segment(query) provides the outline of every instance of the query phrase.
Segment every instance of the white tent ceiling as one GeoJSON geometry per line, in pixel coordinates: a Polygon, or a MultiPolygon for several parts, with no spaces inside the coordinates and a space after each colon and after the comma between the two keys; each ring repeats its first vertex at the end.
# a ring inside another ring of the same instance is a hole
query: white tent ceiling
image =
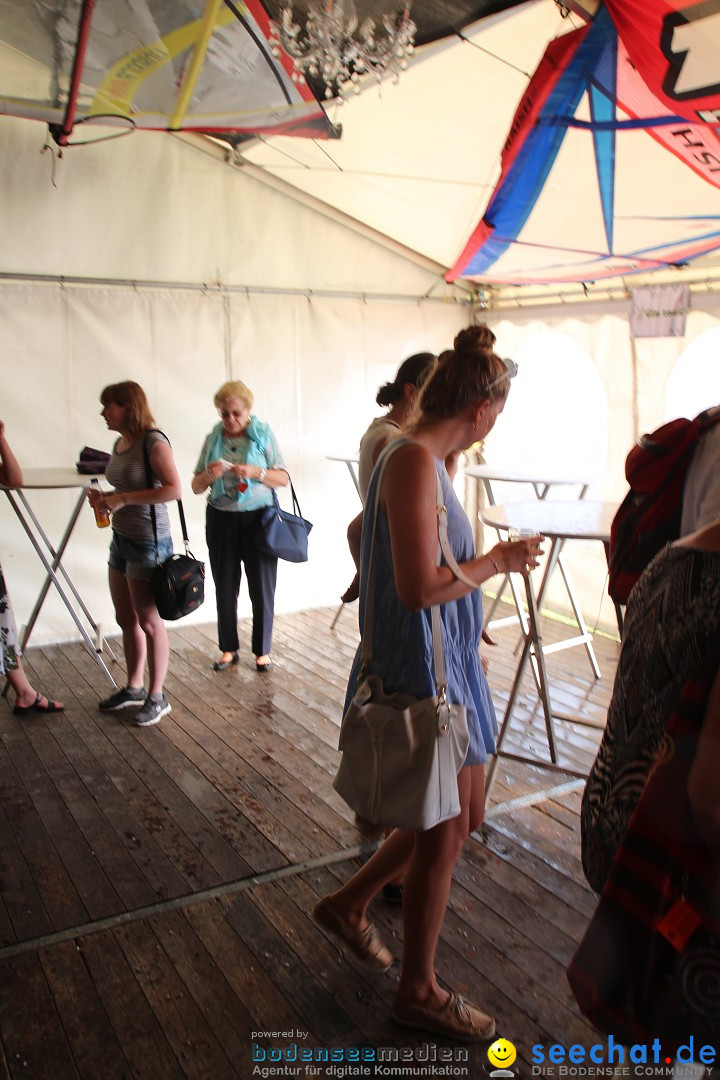
{"type": "MultiPolygon", "coordinates": [[[[531,0],[475,23],[461,34],[419,48],[410,68],[395,85],[367,83],[361,95],[331,110],[331,119],[343,127],[340,141],[295,140],[281,137],[261,138],[238,148],[242,159],[448,268],[454,264],[485,211],[501,174],[501,157],[519,105],[549,42],[587,24],[580,15],[561,11],[555,0],[531,0]]],[[[716,249],[720,193],[711,167],[702,176],[692,160],[673,155],[649,130],[623,126],[629,115],[619,110],[612,152],[614,165],[614,234],[608,242],[603,220],[593,131],[570,126],[526,225],[505,253],[474,279],[494,287],[542,282],[577,282],[576,290],[599,279],[665,266],[676,276],[682,272],[690,242],[716,249]]],[[[692,140],[706,137],[704,161],[717,164],[717,131],[710,126],[693,129],[692,140]]],[[[715,273],[720,257],[715,249],[691,261],[701,274],[715,273]]],[[[639,82],[631,59],[621,47],[618,53],[618,76],[639,82]]],[[[642,110],[635,115],[654,117],[657,101],[641,83],[642,110]]],[[[575,119],[582,123],[592,119],[586,94],[582,96],[575,119]]],[[[680,128],[691,131],[685,119],[666,130],[680,137],[680,128]]]]}
{"type": "Polygon", "coordinates": [[[514,9],[482,21],[464,31],[464,38],[447,39],[418,49],[410,66],[396,84],[368,85],[362,94],[337,107],[330,117],[342,126],[342,139],[325,142],[272,137],[241,147],[242,157],[445,266],[451,266],[482,213],[500,173],[500,154],[516,108],[549,40],[578,24],[578,20],[563,19],[554,0],[532,0],[514,9]]]}

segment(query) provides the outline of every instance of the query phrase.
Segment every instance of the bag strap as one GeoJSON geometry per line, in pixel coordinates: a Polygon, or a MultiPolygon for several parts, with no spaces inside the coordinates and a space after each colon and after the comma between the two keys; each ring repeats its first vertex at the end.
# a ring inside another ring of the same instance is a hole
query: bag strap
{"type": "MultiPolygon", "coordinates": [[[[298,499],[289,473],[287,473],[292,496],[293,510],[296,516],[302,518],[302,515],[298,499]]],[[[272,488],[271,490],[275,507],[276,510],[280,511],[280,506],[276,488],[272,488]]]]}
{"type": "MultiPolygon", "coordinates": [[[[368,568],[368,578],[365,593],[365,609],[361,643],[362,671],[366,671],[372,658],[373,633],[372,628],[372,619],[374,611],[375,548],[381,485],[387,463],[396,450],[412,442],[409,438],[401,438],[392,441],[383,456],[375,488],[372,532],[368,568]]],[[[461,571],[450,548],[447,530],[447,513],[440,478],[436,471],[436,504],[438,523],[439,546],[451,571],[461,580],[475,589],[477,584],[461,571]]],[[[442,636],[442,628],[439,605],[431,605],[431,616],[434,676],[437,696],[443,696],[447,685],[442,636]]],[[[440,565],[440,549],[437,556],[440,565]]]]}
{"type": "Polygon", "coordinates": [[[478,588],[478,584],[462,571],[457,562],[450,546],[448,534],[448,515],[439,474],[436,473],[437,481],[437,507],[439,542],[448,567],[459,580],[474,590],[478,588]]]}
{"type": "MultiPolygon", "coordinates": [[[[147,435],[152,431],[156,431],[165,438],[171,447],[169,438],[159,429],[153,428],[146,430],[143,436],[143,454],[146,476],[146,480],[148,488],[153,488],[153,476],[147,446],[147,435]]],[[[181,527],[181,531],[186,555],[189,555],[189,540],[183,506],[182,499],[178,499],[177,503],[181,527]]],[[[157,550],[157,530],[155,504],[149,503],[150,514],[155,545],[157,550]]]]}

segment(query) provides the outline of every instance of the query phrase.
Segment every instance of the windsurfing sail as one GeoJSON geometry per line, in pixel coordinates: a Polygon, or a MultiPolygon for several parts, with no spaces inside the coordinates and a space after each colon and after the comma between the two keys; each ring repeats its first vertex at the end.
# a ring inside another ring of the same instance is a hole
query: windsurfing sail
{"type": "Polygon", "coordinates": [[[720,34],[720,0],[690,3],[685,0],[606,0],[591,23],[551,42],[518,107],[502,155],[500,177],[480,221],[447,276],[510,284],[584,282],[687,264],[720,249],[720,34]]]}
{"type": "Polygon", "coordinates": [[[215,133],[302,135],[320,139],[334,133],[324,111],[303,80],[294,79],[292,61],[283,53],[275,57],[269,43],[271,22],[259,0],[71,0],[59,3],[4,0],[0,34],[0,113],[45,121],[60,144],[81,138],[76,125],[92,122],[113,127],[215,133]]]}

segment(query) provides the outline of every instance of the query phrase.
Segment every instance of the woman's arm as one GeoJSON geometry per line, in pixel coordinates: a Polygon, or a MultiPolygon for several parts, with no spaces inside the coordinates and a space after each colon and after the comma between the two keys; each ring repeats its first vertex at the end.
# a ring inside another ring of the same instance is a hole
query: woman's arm
{"type": "Polygon", "coordinates": [[[99,493],[101,497],[101,505],[112,513],[126,505],[153,504],[169,502],[181,498],[181,486],[171,447],[165,440],[159,439],[152,446],[149,455],[152,471],[161,482],[159,487],[125,492],[99,493]]]}
{"type": "Polygon", "coordinates": [[[271,489],[286,486],[289,481],[289,474],[285,468],[283,458],[274,433],[268,426],[266,442],[263,450],[266,466],[248,464],[235,466],[233,470],[238,477],[259,482],[271,489]]]}
{"type": "Polygon", "coordinates": [[[194,494],[201,494],[211,487],[215,480],[225,471],[225,467],[221,461],[217,460],[212,462],[204,469],[194,474],[191,483],[191,488],[194,494]]]}
{"type": "Polygon", "coordinates": [[[720,670],[715,678],[709,694],[696,753],[688,778],[688,794],[698,831],[716,856],[720,859],[720,789],[717,784],[720,771],[720,670]]]}
{"type": "Polygon", "coordinates": [[[21,487],[23,482],[22,470],[5,437],[5,426],[4,421],[0,420],[0,482],[8,487],[21,487]]]}
{"type": "MultiPolygon", "coordinates": [[[[471,591],[470,587],[455,577],[449,567],[437,565],[438,537],[436,502],[436,471],[433,457],[427,449],[414,443],[398,450],[388,463],[382,485],[381,502],[388,515],[396,589],[401,602],[412,612],[460,598],[471,591]]],[[[510,543],[499,543],[486,554],[461,564],[461,568],[478,586],[500,572],[517,571],[521,572],[538,565],[537,557],[540,553],[538,537],[510,543]]]]}
{"type": "Polygon", "coordinates": [[[269,488],[277,488],[287,485],[290,476],[284,468],[265,468],[257,465],[247,464],[241,465],[233,465],[231,471],[239,478],[256,480],[262,483],[269,488]]]}

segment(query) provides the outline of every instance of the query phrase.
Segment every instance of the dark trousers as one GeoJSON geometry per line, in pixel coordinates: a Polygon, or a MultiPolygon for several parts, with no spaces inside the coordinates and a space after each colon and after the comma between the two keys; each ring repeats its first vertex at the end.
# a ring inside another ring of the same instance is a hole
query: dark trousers
{"type": "Polygon", "coordinates": [[[277,559],[258,550],[255,540],[262,510],[238,511],[221,511],[208,504],[206,516],[206,538],[211,569],[215,585],[218,619],[218,642],[221,652],[236,652],[239,646],[237,626],[237,604],[243,565],[246,574],[253,615],[252,634],[252,651],[255,656],[266,655],[271,649],[277,569],[277,559]]]}

